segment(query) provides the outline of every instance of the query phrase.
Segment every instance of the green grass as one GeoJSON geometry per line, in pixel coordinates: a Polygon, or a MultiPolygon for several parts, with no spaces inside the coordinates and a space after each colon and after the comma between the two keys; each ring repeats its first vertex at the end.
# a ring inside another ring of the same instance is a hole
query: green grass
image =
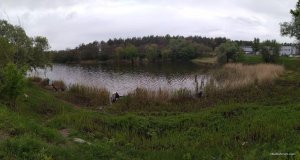
{"type": "Polygon", "coordinates": [[[272,84],[266,84],[255,87],[251,86],[237,90],[218,93],[209,97],[205,103],[195,100],[189,100],[182,102],[158,103],[147,102],[138,109],[130,105],[139,105],[131,99],[123,99],[106,110],[98,111],[75,107],[69,103],[57,98],[58,94],[45,90],[34,84],[28,83],[26,93],[29,97],[19,97],[16,108],[12,109],[0,104],[0,159],[37,159],[54,160],[109,159],[224,159],[296,159],[300,159],[300,82],[299,59],[285,58],[281,61],[286,66],[287,72],[272,84]],[[81,144],[74,142],[72,138],[81,138],[92,144],[81,144]],[[274,153],[295,153],[297,156],[270,156],[274,153]],[[67,130],[67,136],[62,134],[63,130],[67,130]]]}
{"type": "Polygon", "coordinates": [[[204,57],[193,59],[192,62],[198,64],[217,64],[217,56],[213,57],[204,57]]]}
{"type": "Polygon", "coordinates": [[[249,64],[256,64],[264,62],[263,61],[261,55],[244,55],[240,62],[242,63],[249,64]]]}

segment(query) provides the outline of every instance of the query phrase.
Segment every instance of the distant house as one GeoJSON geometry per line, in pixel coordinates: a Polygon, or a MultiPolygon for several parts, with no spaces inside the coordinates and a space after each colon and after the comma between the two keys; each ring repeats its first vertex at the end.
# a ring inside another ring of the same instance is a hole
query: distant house
{"type": "MultiPolygon", "coordinates": [[[[299,50],[296,45],[290,44],[283,44],[280,49],[280,53],[279,51],[280,56],[294,56],[299,54],[300,53],[299,50]]],[[[241,47],[242,49],[245,53],[246,54],[250,55],[254,55],[256,54],[251,46],[243,46],[241,47]]]]}
{"type": "Polygon", "coordinates": [[[241,47],[242,49],[245,53],[246,54],[254,54],[254,52],[252,46],[243,46],[241,47]]]}
{"type": "Polygon", "coordinates": [[[298,53],[298,48],[294,45],[288,45],[284,44],[286,45],[282,45],[280,51],[280,55],[283,56],[290,56],[297,55],[298,53]]]}

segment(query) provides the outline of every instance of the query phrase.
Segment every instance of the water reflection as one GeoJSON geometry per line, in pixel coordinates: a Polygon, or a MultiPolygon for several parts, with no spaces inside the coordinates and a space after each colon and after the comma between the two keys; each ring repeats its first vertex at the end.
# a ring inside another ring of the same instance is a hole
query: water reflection
{"type": "Polygon", "coordinates": [[[107,88],[110,92],[117,92],[121,94],[125,94],[139,87],[147,88],[156,90],[160,88],[163,89],[174,90],[182,88],[187,88],[194,91],[197,84],[197,79],[200,83],[204,79],[206,83],[208,75],[198,66],[191,63],[160,63],[156,64],[140,65],[136,66],[103,64],[95,65],[72,65],[54,64],[52,69],[42,70],[40,69],[35,72],[29,74],[39,76],[44,78],[46,77],[52,80],[62,80],[66,82],[67,85],[76,83],[91,86],[103,87],[107,88]]]}

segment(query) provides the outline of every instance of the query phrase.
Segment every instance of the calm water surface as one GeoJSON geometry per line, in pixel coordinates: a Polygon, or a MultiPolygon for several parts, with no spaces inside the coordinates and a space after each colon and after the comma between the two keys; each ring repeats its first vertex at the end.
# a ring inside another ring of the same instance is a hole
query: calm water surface
{"type": "Polygon", "coordinates": [[[125,94],[139,87],[151,89],[156,90],[160,88],[163,89],[174,90],[182,88],[186,88],[194,91],[196,86],[195,77],[196,77],[200,85],[202,78],[206,84],[206,81],[209,76],[204,69],[192,63],[158,63],[158,64],[136,65],[138,66],[124,65],[101,64],[95,65],[76,65],[54,64],[52,69],[42,70],[41,69],[36,71],[30,74],[38,76],[45,78],[46,77],[52,80],[63,80],[67,85],[74,84],[81,84],[90,86],[103,87],[107,88],[111,92],[118,92],[121,94],[125,94]]]}

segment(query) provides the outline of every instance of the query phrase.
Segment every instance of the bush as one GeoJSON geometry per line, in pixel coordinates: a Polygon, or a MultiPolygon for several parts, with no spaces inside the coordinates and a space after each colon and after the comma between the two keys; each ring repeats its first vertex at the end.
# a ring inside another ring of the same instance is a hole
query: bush
{"type": "Polygon", "coordinates": [[[229,41],[226,41],[228,42],[221,44],[217,49],[216,47],[216,51],[218,54],[218,62],[223,64],[225,63],[232,62],[236,62],[240,60],[242,55],[243,55],[241,50],[237,43],[229,41]]]}
{"type": "Polygon", "coordinates": [[[281,44],[278,44],[275,40],[269,41],[271,40],[266,40],[268,41],[263,42],[260,47],[261,49],[260,48],[261,52],[260,50],[262,57],[263,61],[267,63],[274,63],[278,62],[279,57],[280,45],[281,44]]]}
{"type": "Polygon", "coordinates": [[[25,86],[25,76],[26,70],[24,69],[20,69],[14,64],[9,64],[1,71],[0,72],[0,98],[7,102],[8,102],[9,106],[11,106],[15,107],[16,100],[18,96],[22,94],[25,86]]]}

